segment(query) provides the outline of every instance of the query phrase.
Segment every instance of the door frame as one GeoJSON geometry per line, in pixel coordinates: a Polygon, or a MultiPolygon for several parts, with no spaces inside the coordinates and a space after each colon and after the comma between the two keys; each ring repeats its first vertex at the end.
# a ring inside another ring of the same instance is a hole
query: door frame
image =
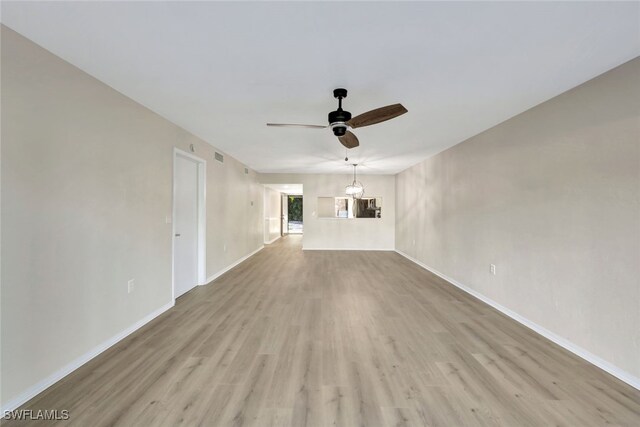
{"type": "Polygon", "coordinates": [[[286,225],[285,227],[284,216],[285,218],[284,209],[285,203],[288,203],[288,194],[284,193],[281,193],[281,198],[280,202],[281,212],[280,220],[281,228],[281,237],[288,235],[288,207],[287,210],[287,220],[286,225]]]}
{"type": "Polygon", "coordinates": [[[176,198],[176,161],[179,156],[195,162],[197,166],[198,178],[198,204],[197,209],[198,213],[197,252],[197,286],[206,284],[206,160],[178,148],[174,146],[173,150],[172,203],[171,229],[172,261],[171,269],[172,299],[175,303],[175,235],[175,218],[176,208],[175,204],[176,198]]]}

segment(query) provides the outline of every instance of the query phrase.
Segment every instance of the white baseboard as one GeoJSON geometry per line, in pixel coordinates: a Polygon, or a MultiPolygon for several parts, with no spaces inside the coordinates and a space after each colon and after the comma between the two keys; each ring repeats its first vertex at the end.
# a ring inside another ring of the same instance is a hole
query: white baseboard
{"type": "Polygon", "coordinates": [[[2,407],[0,413],[2,417],[5,412],[14,410],[28,401],[52,385],[91,360],[128,336],[175,305],[173,301],[159,308],[124,330],[95,347],[88,352],[82,355],[41,381],[30,387],[22,393],[6,402],[2,407]]]}
{"type": "Polygon", "coordinates": [[[219,271],[214,274],[206,279],[206,281],[204,285],[209,284],[220,276],[227,272],[263,249],[265,245],[261,245],[258,249],[239,259],[230,265],[219,271]]]}
{"type": "Polygon", "coordinates": [[[640,390],[640,378],[637,377],[619,368],[607,361],[578,346],[566,339],[527,319],[515,312],[505,307],[485,296],[430,267],[418,260],[396,249],[395,252],[450,283],[469,294],[491,306],[509,317],[541,335],[553,342],[612,375],[635,388],[640,390]]]}
{"type": "Polygon", "coordinates": [[[283,236],[278,236],[273,239],[269,241],[265,241],[264,244],[271,244],[273,243],[282,237],[283,236]]]}
{"type": "Polygon", "coordinates": [[[328,248],[322,247],[324,248],[303,247],[303,250],[318,251],[391,251],[395,251],[395,249],[391,248],[328,248]]]}

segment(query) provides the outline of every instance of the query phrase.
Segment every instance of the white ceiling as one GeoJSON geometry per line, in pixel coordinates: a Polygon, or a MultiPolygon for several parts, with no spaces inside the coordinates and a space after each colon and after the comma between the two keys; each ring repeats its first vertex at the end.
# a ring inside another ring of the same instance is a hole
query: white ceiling
{"type": "Polygon", "coordinates": [[[344,107],[355,114],[400,101],[410,112],[392,121],[356,130],[362,146],[350,151],[350,162],[362,163],[362,173],[395,173],[639,55],[640,53],[639,2],[526,3],[490,2],[368,3],[361,2],[247,3],[195,2],[2,2],[1,22],[260,172],[349,172],[350,168],[343,160],[345,152],[329,130],[266,128],[265,122],[326,124],[326,114],[336,106],[331,90],[344,86],[350,91],[344,107]]]}
{"type": "Polygon", "coordinates": [[[303,184],[265,184],[265,186],[281,193],[292,195],[303,195],[303,184]]]}

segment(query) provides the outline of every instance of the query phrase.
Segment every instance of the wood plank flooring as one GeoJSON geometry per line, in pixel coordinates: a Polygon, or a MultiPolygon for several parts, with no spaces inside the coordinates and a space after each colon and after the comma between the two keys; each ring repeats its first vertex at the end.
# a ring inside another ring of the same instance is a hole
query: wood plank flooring
{"type": "MultiPolygon", "coordinates": [[[[69,410],[71,419],[58,425],[89,426],[411,426],[640,426],[640,392],[580,359],[398,255],[390,252],[301,251],[301,236],[289,236],[268,247],[206,287],[199,287],[180,298],[172,309],[27,403],[23,408],[69,410]]],[[[20,422],[5,422],[5,426],[26,425],[20,422]]],[[[38,421],[36,425],[55,424],[38,421]]]]}

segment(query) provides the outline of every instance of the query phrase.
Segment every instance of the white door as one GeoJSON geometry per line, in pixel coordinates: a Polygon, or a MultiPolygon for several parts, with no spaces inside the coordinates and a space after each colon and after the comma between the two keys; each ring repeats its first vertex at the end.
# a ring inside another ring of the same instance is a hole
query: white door
{"type": "Polygon", "coordinates": [[[282,222],[281,231],[282,229],[281,235],[283,236],[287,234],[288,234],[288,196],[284,194],[282,196],[282,222]]]}
{"type": "Polygon", "coordinates": [[[191,159],[177,154],[175,159],[174,182],[174,276],[175,299],[197,285],[198,281],[198,202],[199,189],[198,163],[191,159]]]}

